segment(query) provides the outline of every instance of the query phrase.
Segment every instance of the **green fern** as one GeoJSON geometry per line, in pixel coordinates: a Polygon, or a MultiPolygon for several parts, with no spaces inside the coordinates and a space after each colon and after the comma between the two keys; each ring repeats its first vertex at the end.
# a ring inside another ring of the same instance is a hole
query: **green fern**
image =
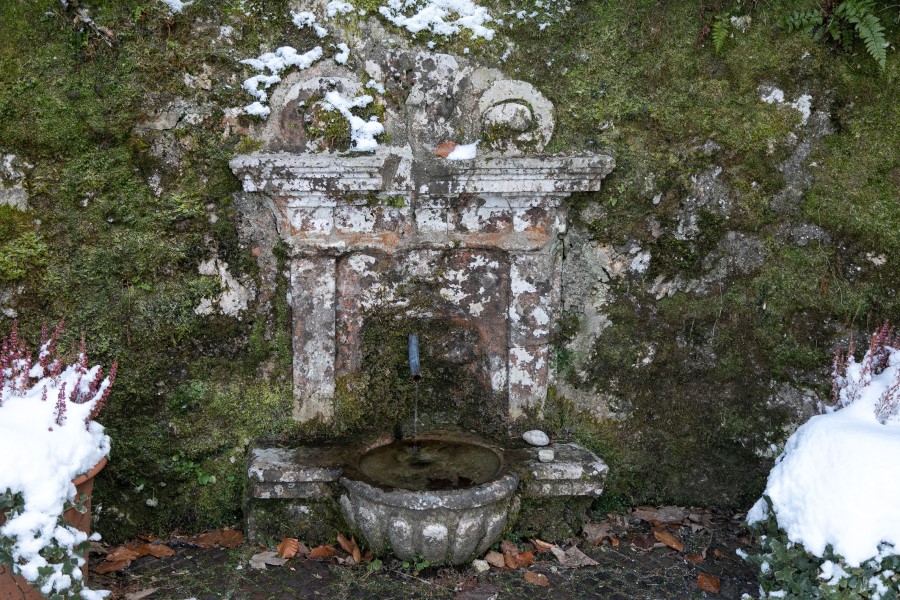
{"type": "MultiPolygon", "coordinates": [[[[844,50],[850,50],[853,40],[853,31],[864,44],[867,52],[884,71],[886,64],[886,40],[884,34],[884,28],[875,13],[875,0],[843,0],[835,9],[826,24],[823,10],[794,11],[784,19],[788,32],[803,30],[812,34],[815,41],[827,37],[841,45],[844,50]]],[[[715,25],[712,33],[715,41],[715,25]]]]}
{"type": "Polygon", "coordinates": [[[730,20],[728,15],[719,15],[713,23],[711,30],[711,38],[713,42],[713,46],[715,54],[720,54],[729,36],[731,28],[730,20]]]}
{"type": "Polygon", "coordinates": [[[785,19],[785,23],[789,32],[804,30],[810,32],[815,28],[821,26],[823,22],[823,16],[820,10],[809,10],[807,11],[797,11],[789,15],[785,19]]]}
{"type": "Polygon", "coordinates": [[[879,20],[874,14],[868,13],[856,20],[850,18],[850,22],[854,24],[858,35],[862,39],[869,54],[879,65],[883,71],[886,65],[886,40],[884,36],[884,29],[879,20]]]}

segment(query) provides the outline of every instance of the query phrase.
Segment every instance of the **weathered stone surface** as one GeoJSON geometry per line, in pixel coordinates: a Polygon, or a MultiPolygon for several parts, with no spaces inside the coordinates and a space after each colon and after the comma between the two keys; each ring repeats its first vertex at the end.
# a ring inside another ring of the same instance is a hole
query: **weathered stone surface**
{"type": "Polygon", "coordinates": [[[341,447],[323,446],[304,446],[293,449],[273,448],[258,448],[252,450],[248,471],[251,498],[266,499],[278,498],[287,499],[291,498],[322,499],[331,497],[332,493],[328,484],[337,482],[349,451],[341,447]]]}
{"type": "Polygon", "coordinates": [[[333,414],[332,398],[334,393],[335,327],[335,260],[327,256],[299,257],[292,262],[291,285],[293,305],[294,373],[295,418],[303,422],[318,418],[329,420],[333,414]]]}
{"type": "Polygon", "coordinates": [[[556,443],[547,447],[554,451],[555,459],[551,462],[542,462],[539,458],[540,448],[527,448],[519,463],[518,455],[511,460],[516,469],[521,469],[522,481],[527,482],[520,492],[529,497],[579,496],[595,497],[602,494],[604,483],[609,470],[605,462],[588,450],[573,443],[556,443]]]}
{"type": "Polygon", "coordinates": [[[28,193],[24,186],[25,178],[25,168],[31,167],[15,155],[7,153],[0,153],[0,206],[5,205],[21,210],[28,210],[28,193]]]}
{"type": "Polygon", "coordinates": [[[507,140],[493,140],[498,143],[496,149],[508,154],[516,154],[540,152],[551,139],[555,125],[553,117],[553,106],[545,97],[530,84],[523,81],[503,79],[496,81],[484,92],[479,100],[479,110],[482,115],[482,125],[485,129],[504,132],[511,137],[507,140]]]}
{"type": "Polygon", "coordinates": [[[422,557],[435,564],[465,564],[482,554],[498,537],[506,523],[518,481],[517,476],[507,474],[487,483],[469,488],[434,492],[401,490],[385,491],[363,482],[344,478],[339,481],[348,492],[340,498],[340,506],[348,522],[362,532],[372,549],[378,554],[389,550],[404,561],[422,557]]]}
{"type": "Polygon", "coordinates": [[[428,318],[477,329],[484,389],[494,397],[508,397],[508,409],[495,417],[505,424],[534,409],[539,415],[552,375],[549,365],[549,333],[558,313],[562,256],[556,238],[565,231],[568,210],[562,201],[573,192],[596,191],[615,163],[608,155],[551,156],[537,155],[551,139],[554,124],[552,104],[531,84],[506,78],[501,72],[473,64],[467,59],[398,45],[376,24],[368,24],[372,38],[364,44],[366,73],[376,81],[364,88],[378,97],[391,143],[370,154],[315,153],[326,148],[310,138],[322,129],[312,105],[329,89],[351,96],[364,91],[360,77],[347,68],[323,64],[296,75],[288,75],[272,96],[273,113],[260,131],[267,152],[232,159],[231,168],[241,180],[245,194],[260,194],[273,211],[279,235],[291,250],[292,306],[294,313],[294,385],[297,420],[332,419],[336,377],[350,374],[360,368],[361,331],[373,314],[387,307],[402,317],[428,318]],[[450,161],[435,157],[432,151],[442,142],[470,143],[483,134],[492,140],[474,160],[450,161]]]}

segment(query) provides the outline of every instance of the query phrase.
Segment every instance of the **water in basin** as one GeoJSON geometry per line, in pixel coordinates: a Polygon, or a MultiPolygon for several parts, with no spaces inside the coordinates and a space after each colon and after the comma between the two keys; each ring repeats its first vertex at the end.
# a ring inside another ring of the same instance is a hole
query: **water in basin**
{"type": "Polygon", "coordinates": [[[500,470],[501,460],[498,454],[490,448],[475,444],[456,441],[426,439],[422,440],[404,440],[374,448],[362,456],[359,462],[359,470],[372,481],[382,486],[411,490],[442,490],[463,488],[484,483],[492,478],[500,470]]]}

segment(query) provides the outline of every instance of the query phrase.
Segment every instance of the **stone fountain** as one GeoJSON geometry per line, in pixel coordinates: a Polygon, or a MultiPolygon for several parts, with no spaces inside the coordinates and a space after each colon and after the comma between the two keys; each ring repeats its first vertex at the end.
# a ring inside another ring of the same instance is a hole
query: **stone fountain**
{"type": "MultiPolygon", "coordinates": [[[[573,444],[553,444],[554,461],[538,461],[537,449],[495,441],[514,431],[527,418],[539,418],[549,386],[553,384],[550,337],[560,305],[562,251],[559,239],[565,232],[569,194],[596,191],[615,163],[605,154],[567,156],[543,154],[554,129],[553,105],[533,86],[462,58],[386,44],[381,32],[361,48],[366,75],[337,65],[318,67],[285,78],[272,97],[272,116],[253,134],[264,142],[265,150],[233,159],[230,166],[244,185],[236,203],[267,216],[289,255],[289,296],[292,313],[294,418],[301,422],[333,423],[339,385],[365,367],[365,329],[388,308],[391,318],[438,324],[437,332],[465,332],[455,337],[438,333],[422,339],[432,358],[469,381],[463,399],[451,391],[429,394],[429,413],[442,413],[442,432],[430,431],[415,439],[417,456],[428,465],[426,478],[384,477],[398,456],[386,450],[395,437],[382,430],[356,441],[295,448],[258,448],[251,453],[248,535],[259,540],[288,533],[325,541],[339,529],[341,516],[379,552],[390,550],[401,558],[423,557],[434,563],[461,564],[484,552],[518,513],[521,502],[563,497],[589,500],[600,494],[607,467],[597,456],[573,444]],[[317,125],[311,107],[331,89],[348,96],[359,94],[369,78],[383,109],[388,141],[370,155],[336,151],[317,125]],[[465,143],[481,140],[475,159],[454,161],[435,156],[435,148],[447,140],[465,143]]],[[[430,365],[422,361],[423,385],[428,383],[430,365]]],[[[402,336],[382,343],[406,343],[402,336]]]]}

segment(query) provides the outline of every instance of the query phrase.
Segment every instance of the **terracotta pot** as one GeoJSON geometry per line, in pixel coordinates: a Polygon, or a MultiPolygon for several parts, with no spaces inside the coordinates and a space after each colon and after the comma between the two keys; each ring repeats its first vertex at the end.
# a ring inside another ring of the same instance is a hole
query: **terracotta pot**
{"type": "MultiPolygon", "coordinates": [[[[103,457],[88,473],[75,478],[72,483],[76,486],[77,498],[84,494],[88,495],[85,504],[86,512],[82,514],[73,508],[66,511],[63,516],[67,523],[90,536],[91,512],[91,497],[95,476],[107,465],[107,458],[103,457]]],[[[0,566],[0,600],[40,600],[46,598],[40,592],[29,584],[21,577],[15,576],[4,566],[0,566]]],[[[84,580],[87,581],[88,565],[87,560],[82,570],[84,580]]],[[[0,526],[5,522],[5,518],[0,514],[0,526]]]]}

